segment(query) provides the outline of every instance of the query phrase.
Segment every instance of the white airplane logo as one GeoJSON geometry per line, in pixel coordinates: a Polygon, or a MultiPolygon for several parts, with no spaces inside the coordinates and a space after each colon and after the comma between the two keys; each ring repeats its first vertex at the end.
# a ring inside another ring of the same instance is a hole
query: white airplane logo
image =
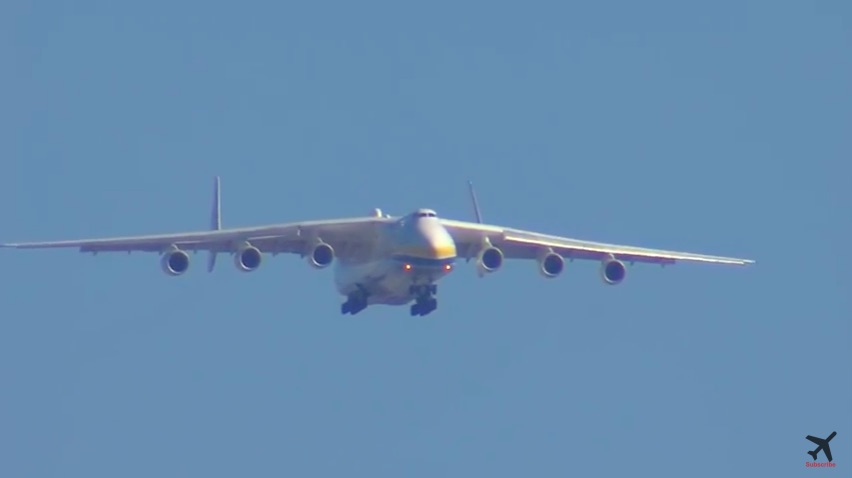
{"type": "Polygon", "coordinates": [[[319,269],[335,264],[335,286],[346,299],[340,308],[343,314],[356,314],[373,304],[400,305],[412,303],[410,314],[424,316],[437,309],[436,283],[452,271],[457,259],[474,260],[480,277],[499,270],[505,259],[524,259],[536,261],[540,274],[547,278],[558,277],[563,271],[566,260],[581,259],[599,261],[601,277],[606,284],[620,284],[626,276],[625,263],[651,263],[663,265],[686,261],[741,265],[752,264],[752,260],[659,250],[586,241],[491,225],[483,224],[472,183],[470,191],[477,223],[439,218],[432,209],[420,209],[402,217],[390,217],[377,208],[370,217],[324,220],[244,228],[223,229],[221,225],[220,198],[220,180],[216,177],[210,231],[84,240],[6,244],[0,246],[15,248],[44,248],[77,247],[82,252],[158,252],[163,272],[173,276],[184,274],[190,266],[190,251],[209,251],[208,271],[213,271],[218,253],[230,253],[238,270],[247,272],[254,271],[261,265],[264,254],[292,253],[305,257],[310,265],[319,269]]]}

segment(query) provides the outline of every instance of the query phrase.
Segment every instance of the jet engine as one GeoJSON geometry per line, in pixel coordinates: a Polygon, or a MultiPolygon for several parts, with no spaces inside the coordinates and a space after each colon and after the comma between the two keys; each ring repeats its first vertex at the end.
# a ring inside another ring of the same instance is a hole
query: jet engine
{"type": "Polygon", "coordinates": [[[308,258],[308,261],[311,266],[318,269],[325,268],[331,264],[335,256],[333,248],[329,245],[325,243],[320,243],[315,245],[308,258]]]}
{"type": "Polygon", "coordinates": [[[547,278],[554,278],[560,275],[564,269],[565,262],[563,257],[560,254],[550,251],[539,256],[538,262],[541,275],[547,278]]]}
{"type": "Polygon", "coordinates": [[[173,276],[177,276],[183,274],[188,269],[190,262],[190,258],[188,254],[181,250],[173,250],[163,254],[160,261],[162,270],[167,274],[173,276]]]}
{"type": "Polygon", "coordinates": [[[626,268],[623,262],[615,259],[609,259],[602,262],[600,272],[604,282],[610,285],[616,285],[622,282],[626,275],[626,268]]]}
{"type": "Polygon", "coordinates": [[[491,273],[497,271],[502,265],[504,256],[501,250],[492,246],[490,246],[483,249],[478,256],[476,265],[480,274],[487,273],[491,273]]]}
{"type": "Polygon", "coordinates": [[[245,245],[239,249],[234,256],[234,262],[236,267],[243,272],[250,272],[256,270],[261,265],[262,259],[262,252],[257,248],[250,245],[245,245]]]}

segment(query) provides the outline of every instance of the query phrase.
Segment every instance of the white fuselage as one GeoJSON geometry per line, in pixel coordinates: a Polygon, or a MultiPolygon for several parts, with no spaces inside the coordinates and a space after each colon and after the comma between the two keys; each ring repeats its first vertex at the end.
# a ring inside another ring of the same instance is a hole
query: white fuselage
{"type": "Polygon", "coordinates": [[[381,227],[375,238],[372,249],[361,257],[335,261],[335,286],[342,295],[349,295],[360,289],[367,293],[369,304],[403,305],[416,298],[411,291],[412,285],[433,283],[451,272],[457,253],[454,241],[431,210],[420,210],[381,227]]]}

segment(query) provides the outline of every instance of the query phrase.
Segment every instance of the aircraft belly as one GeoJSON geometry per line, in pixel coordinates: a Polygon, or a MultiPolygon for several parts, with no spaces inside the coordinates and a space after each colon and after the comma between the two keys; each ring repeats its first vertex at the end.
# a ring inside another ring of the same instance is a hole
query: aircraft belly
{"type": "MultiPolygon", "coordinates": [[[[412,284],[419,282],[433,282],[432,277],[424,277],[419,274],[404,270],[398,261],[389,258],[359,264],[345,263],[338,263],[335,276],[335,281],[338,292],[344,295],[348,295],[362,288],[368,293],[368,303],[374,304],[401,305],[410,302],[413,298],[409,288],[412,284]]],[[[442,274],[438,274],[434,279],[440,278],[442,274]]]]}
{"type": "Polygon", "coordinates": [[[335,284],[339,293],[343,295],[347,295],[357,290],[359,284],[381,275],[382,260],[378,260],[355,263],[338,261],[335,265],[335,284]]]}

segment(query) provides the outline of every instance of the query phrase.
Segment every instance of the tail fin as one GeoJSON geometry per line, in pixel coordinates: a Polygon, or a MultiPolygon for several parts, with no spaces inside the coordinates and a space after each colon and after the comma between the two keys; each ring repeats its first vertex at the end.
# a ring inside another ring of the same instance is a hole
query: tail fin
{"type": "Polygon", "coordinates": [[[469,190],[473,206],[476,219],[478,223],[482,223],[482,218],[480,210],[477,199],[475,193],[473,183],[469,180],[468,182],[469,186],[469,190]]]}
{"type": "Polygon", "coordinates": [[[817,452],[815,451],[808,451],[807,453],[813,457],[814,461],[818,460],[817,459],[817,452]]]}
{"type": "MultiPolygon", "coordinates": [[[[211,209],[210,224],[210,230],[219,230],[222,228],[221,219],[221,209],[220,186],[220,177],[216,176],[214,179],[214,185],[213,200],[211,209]]],[[[212,272],[215,267],[217,252],[210,250],[208,260],[208,272],[212,272]]]]}

